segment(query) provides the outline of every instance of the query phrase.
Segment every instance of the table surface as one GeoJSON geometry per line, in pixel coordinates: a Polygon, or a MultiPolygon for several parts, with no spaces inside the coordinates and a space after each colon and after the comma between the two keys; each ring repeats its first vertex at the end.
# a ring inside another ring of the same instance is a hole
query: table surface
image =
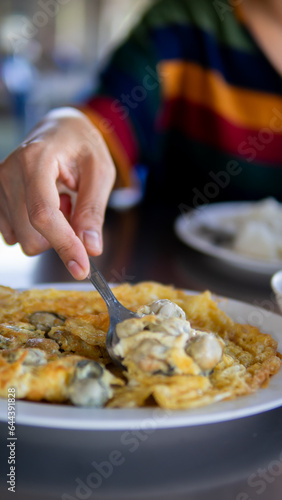
{"type": "MultiPolygon", "coordinates": [[[[145,207],[140,206],[123,212],[108,210],[104,228],[104,251],[102,255],[96,258],[96,263],[108,282],[113,283],[119,283],[126,281],[133,283],[146,280],[158,281],[165,284],[171,284],[181,288],[198,291],[209,289],[214,293],[250,303],[267,309],[273,312],[279,312],[270,285],[270,276],[257,274],[251,271],[242,270],[196,251],[182,243],[174,233],[173,226],[177,213],[167,208],[145,207]]],[[[50,250],[39,256],[33,257],[28,257],[23,254],[18,245],[10,247],[0,242],[0,255],[2,259],[2,264],[0,268],[0,283],[5,286],[18,287],[30,287],[40,283],[61,282],[75,282],[54,250],[50,250]]]]}
{"type": "MultiPolygon", "coordinates": [[[[270,277],[246,271],[240,271],[189,248],[178,239],[173,230],[173,222],[177,214],[166,207],[146,207],[139,206],[123,212],[108,210],[104,230],[104,251],[102,256],[96,258],[96,263],[108,282],[115,283],[126,281],[133,283],[146,280],[170,284],[189,290],[202,291],[208,289],[215,293],[263,307],[272,312],[279,312],[270,286],[270,277]]],[[[145,495],[135,498],[186,500],[253,500],[257,498],[261,500],[281,500],[282,490],[282,407],[253,417],[246,418],[226,424],[230,437],[229,445],[236,450],[240,436],[240,428],[242,437],[240,456],[235,453],[231,460],[234,474],[226,476],[225,465],[222,461],[222,473],[217,473],[216,481],[212,482],[207,469],[202,471],[202,484],[207,479],[208,490],[200,485],[192,491],[178,491],[176,485],[173,491],[161,492],[154,488],[145,495]],[[258,437],[256,444],[256,456],[248,451],[248,447],[252,446],[254,435],[258,437]],[[246,456],[242,457],[242,451],[246,446],[246,456]],[[239,466],[240,474],[235,473],[239,466]],[[232,444],[233,434],[236,441],[232,444]]],[[[0,277],[0,283],[6,286],[17,287],[35,287],[39,283],[62,282],[75,283],[55,252],[51,250],[38,257],[30,258],[22,255],[19,248],[8,248],[1,245],[0,252],[4,255],[0,277]]],[[[41,492],[40,496],[42,500],[56,497],[41,492]]],[[[220,424],[213,426],[213,432],[220,434],[220,424]]],[[[26,498],[32,499],[32,491],[29,491],[26,498]]],[[[116,492],[112,498],[119,499],[116,492]]],[[[93,496],[96,500],[100,496],[93,496]]]]}

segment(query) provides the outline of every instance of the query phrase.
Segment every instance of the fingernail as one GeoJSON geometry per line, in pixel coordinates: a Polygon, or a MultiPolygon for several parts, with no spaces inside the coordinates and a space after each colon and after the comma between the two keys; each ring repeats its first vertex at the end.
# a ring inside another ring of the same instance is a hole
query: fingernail
{"type": "Polygon", "coordinates": [[[85,278],[85,270],[82,269],[82,268],[76,261],[72,260],[67,264],[68,269],[75,279],[81,280],[85,278]]]}
{"type": "Polygon", "coordinates": [[[102,251],[102,247],[101,238],[98,232],[97,231],[93,231],[86,230],[83,234],[83,241],[89,252],[98,253],[96,252],[100,253],[102,251]]]}

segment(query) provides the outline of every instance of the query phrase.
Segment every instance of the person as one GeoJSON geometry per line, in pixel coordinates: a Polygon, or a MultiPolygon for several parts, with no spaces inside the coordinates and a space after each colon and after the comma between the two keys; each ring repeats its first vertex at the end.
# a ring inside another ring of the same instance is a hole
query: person
{"type": "Polygon", "coordinates": [[[100,255],[103,249],[102,228],[106,208],[112,188],[133,186],[136,182],[136,165],[147,165],[149,173],[146,198],[171,204],[179,209],[221,200],[257,199],[270,195],[281,198],[282,170],[282,57],[282,4],[279,0],[160,0],[153,4],[130,34],[114,52],[101,73],[99,86],[88,101],[76,107],[53,110],[32,130],[26,139],[0,166],[0,229],[5,240],[10,245],[19,242],[27,255],[35,255],[53,246],[75,279],[85,279],[89,270],[88,255],[100,255]],[[72,211],[66,192],[77,195],[72,211]]]}

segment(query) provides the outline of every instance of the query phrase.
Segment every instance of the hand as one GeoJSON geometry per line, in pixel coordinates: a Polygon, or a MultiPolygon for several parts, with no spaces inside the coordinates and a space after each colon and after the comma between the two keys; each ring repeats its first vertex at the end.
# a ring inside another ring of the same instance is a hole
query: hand
{"type": "Polygon", "coordinates": [[[115,180],[115,168],[107,147],[100,133],[83,113],[71,108],[62,108],[51,112],[36,127],[25,140],[0,166],[0,230],[6,242],[11,245],[19,242],[26,255],[36,255],[51,247],[56,250],[75,279],[85,279],[89,272],[89,264],[88,255],[98,255],[102,253],[102,229],[107,201],[115,180]],[[69,199],[62,194],[66,192],[73,194],[72,199],[76,199],[75,206],[70,207],[69,199]]]}

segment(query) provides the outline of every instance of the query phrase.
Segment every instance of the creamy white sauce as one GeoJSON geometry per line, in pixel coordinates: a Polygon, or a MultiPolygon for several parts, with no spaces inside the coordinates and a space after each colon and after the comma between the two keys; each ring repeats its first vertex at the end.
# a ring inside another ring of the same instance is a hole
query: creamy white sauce
{"type": "Polygon", "coordinates": [[[155,373],[162,372],[166,374],[181,373],[181,364],[189,355],[198,366],[199,371],[204,373],[213,369],[223,356],[223,341],[217,338],[214,334],[195,330],[191,326],[190,322],[185,319],[186,315],[179,306],[168,300],[161,300],[142,307],[137,311],[144,315],[139,318],[129,319],[117,324],[117,335],[120,340],[115,349],[115,353],[123,359],[130,358],[137,367],[145,372],[155,373]],[[176,364],[179,359],[179,366],[176,364]]]}

